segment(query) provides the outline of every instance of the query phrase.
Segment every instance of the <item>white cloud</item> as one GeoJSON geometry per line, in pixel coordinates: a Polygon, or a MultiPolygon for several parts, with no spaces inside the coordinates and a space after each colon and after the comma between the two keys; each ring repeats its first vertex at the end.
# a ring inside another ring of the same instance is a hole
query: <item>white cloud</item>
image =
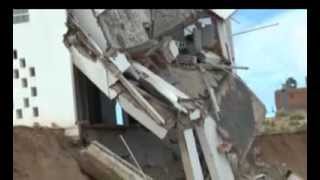
{"type": "MultiPolygon", "coordinates": [[[[288,10],[288,13],[283,13],[258,24],[256,26],[271,24],[278,22],[278,26],[237,36],[234,37],[235,50],[236,56],[236,63],[240,65],[248,66],[251,68],[247,71],[238,71],[239,75],[248,82],[248,85],[253,89],[266,105],[269,110],[271,110],[271,106],[274,106],[274,91],[281,86],[288,76],[292,76],[297,79],[299,85],[305,85],[305,77],[307,74],[307,10],[288,10]]],[[[248,22],[241,21],[242,27],[251,22],[248,22]]]]}

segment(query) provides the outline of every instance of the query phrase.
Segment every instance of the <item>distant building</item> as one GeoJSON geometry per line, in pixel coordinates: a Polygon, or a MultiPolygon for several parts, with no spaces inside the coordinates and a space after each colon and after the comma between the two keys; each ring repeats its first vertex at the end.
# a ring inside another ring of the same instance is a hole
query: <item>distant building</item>
{"type": "Polygon", "coordinates": [[[302,110],[307,111],[307,87],[297,88],[297,86],[296,82],[293,78],[289,78],[285,84],[283,85],[282,89],[276,91],[275,94],[275,98],[277,111],[284,111],[289,112],[302,110]]]}

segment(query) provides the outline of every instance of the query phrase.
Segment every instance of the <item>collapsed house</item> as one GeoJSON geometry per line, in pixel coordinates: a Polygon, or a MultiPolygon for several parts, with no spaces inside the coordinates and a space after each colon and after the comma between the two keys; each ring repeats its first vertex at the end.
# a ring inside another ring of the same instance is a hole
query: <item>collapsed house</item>
{"type": "Polygon", "coordinates": [[[83,152],[88,154],[90,149],[98,153],[100,148],[109,148],[102,151],[116,157],[113,163],[119,162],[123,159],[133,163],[139,162],[141,170],[132,170],[131,166],[126,163],[120,167],[129,168],[128,173],[144,171],[132,179],[151,179],[177,179],[200,180],[204,179],[221,180],[230,180],[237,179],[237,169],[240,163],[246,160],[246,156],[255,138],[256,132],[265,115],[265,107],[234,71],[242,67],[236,66],[234,54],[230,21],[229,17],[234,10],[184,9],[169,10],[161,9],[86,9],[84,10],[67,10],[67,23],[68,31],[64,37],[64,42],[70,53],[74,71],[77,111],[77,118],[82,139],[87,142],[98,141],[91,145],[83,152]],[[103,104],[114,106],[116,102],[120,104],[124,112],[122,125],[117,125],[115,118],[111,117],[109,121],[99,121],[100,117],[109,112],[103,104]],[[133,153],[129,153],[118,138],[119,133],[125,137],[133,153]],[[103,97],[103,103],[98,103],[96,99],[103,97]],[[132,154],[136,157],[136,161],[131,161],[132,154]]]}

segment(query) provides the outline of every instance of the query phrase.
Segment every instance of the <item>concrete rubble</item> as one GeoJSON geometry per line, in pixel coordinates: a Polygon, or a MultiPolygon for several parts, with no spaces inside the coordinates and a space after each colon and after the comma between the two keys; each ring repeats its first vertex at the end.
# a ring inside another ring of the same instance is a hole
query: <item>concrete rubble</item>
{"type": "MultiPolygon", "coordinates": [[[[184,171],[183,175],[166,170],[169,176],[162,179],[173,179],[201,180],[205,179],[218,180],[230,180],[239,179],[240,166],[247,161],[247,155],[255,138],[258,129],[265,116],[265,107],[261,102],[233,70],[246,68],[236,66],[229,18],[233,11],[223,12],[218,10],[200,9],[179,9],[175,10],[155,9],[84,9],[82,10],[67,10],[68,17],[67,22],[68,31],[64,37],[64,42],[70,53],[73,64],[109,98],[118,101],[125,112],[131,116],[148,131],[141,131],[142,127],[127,125],[125,131],[138,160],[145,170],[148,166],[166,168],[153,156],[145,157],[141,155],[150,148],[149,143],[160,142],[153,147],[160,147],[153,152],[165,152],[170,151],[178,157],[178,162],[184,171]],[[146,147],[137,147],[134,142],[147,143],[146,147]]],[[[113,151],[114,156],[123,156],[124,151],[112,146],[117,138],[111,138],[114,132],[105,130],[104,135],[97,138],[87,138],[91,141],[106,138],[104,146],[110,148],[109,154],[113,151]]],[[[138,177],[133,179],[143,179],[139,170],[133,173],[130,167],[128,171],[116,171],[123,177],[126,172],[138,177]]],[[[161,179],[150,169],[147,179],[161,179]]],[[[96,149],[97,143],[93,143],[88,147],[87,151],[96,149]]],[[[265,175],[255,174],[253,179],[263,179],[265,175]]],[[[123,160],[111,161],[110,166],[118,164],[123,160]]],[[[96,158],[98,162],[103,159],[96,158]]]]}

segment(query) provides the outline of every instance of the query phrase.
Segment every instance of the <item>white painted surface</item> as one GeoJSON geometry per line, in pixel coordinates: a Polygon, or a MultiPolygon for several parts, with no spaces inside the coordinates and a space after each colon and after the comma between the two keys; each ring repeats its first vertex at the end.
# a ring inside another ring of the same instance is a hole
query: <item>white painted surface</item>
{"type": "Polygon", "coordinates": [[[199,109],[197,109],[195,110],[189,114],[190,121],[191,120],[196,120],[200,118],[201,117],[201,113],[199,109]]]}
{"type": "Polygon", "coordinates": [[[112,57],[110,58],[113,64],[115,64],[117,67],[122,73],[126,71],[130,66],[130,64],[127,59],[125,55],[121,53],[117,52],[116,58],[115,56],[114,58],[112,57]]]}
{"type": "Polygon", "coordinates": [[[219,64],[220,60],[221,62],[221,57],[218,55],[210,51],[206,52],[202,51],[202,52],[205,56],[206,57],[205,61],[210,64],[212,65],[216,65],[219,64]]]}
{"type": "Polygon", "coordinates": [[[230,17],[236,10],[234,9],[209,9],[220,17],[224,19],[226,19],[230,17]]]}
{"type": "Polygon", "coordinates": [[[107,9],[94,9],[94,10],[96,14],[96,16],[98,16],[106,10],[107,9]]]}
{"type": "Polygon", "coordinates": [[[65,129],[64,135],[73,139],[74,140],[79,140],[80,138],[80,131],[78,126],[75,126],[66,128],[65,129]]]}
{"type": "Polygon", "coordinates": [[[13,66],[14,69],[19,69],[20,73],[19,79],[13,79],[13,99],[14,103],[13,114],[13,125],[21,125],[32,126],[34,122],[38,122],[40,125],[49,126],[54,123],[62,127],[67,127],[75,125],[75,109],[73,95],[73,91],[70,56],[63,43],[63,35],[66,31],[65,22],[66,18],[66,14],[64,10],[29,10],[30,17],[30,21],[26,23],[16,24],[13,25],[13,49],[18,49],[18,58],[23,57],[26,59],[26,67],[35,67],[36,77],[30,77],[27,70],[20,67],[18,62],[14,59],[13,66]],[[38,95],[35,97],[30,97],[30,84],[37,88],[38,95]],[[23,119],[17,119],[15,111],[17,108],[21,108],[23,112],[23,119]],[[29,85],[26,89],[21,87],[21,78],[26,77],[29,85]],[[30,108],[23,107],[23,100],[26,96],[30,98],[30,108]],[[33,117],[31,107],[39,107],[39,117],[33,117]]]}
{"type": "Polygon", "coordinates": [[[107,49],[107,42],[99,25],[98,25],[96,17],[93,14],[92,10],[90,9],[77,9],[75,10],[70,10],[80,26],[82,31],[84,31],[85,34],[93,39],[93,41],[97,43],[101,50],[103,51],[107,49]]]}
{"type": "Polygon", "coordinates": [[[169,48],[174,58],[176,58],[178,55],[179,54],[179,50],[174,40],[171,40],[169,44],[169,48]]]}
{"type": "Polygon", "coordinates": [[[295,174],[291,174],[288,178],[288,180],[302,180],[304,179],[295,174]]]}
{"type": "Polygon", "coordinates": [[[225,155],[219,153],[217,149],[218,146],[221,142],[221,140],[218,135],[216,131],[216,124],[214,120],[209,116],[206,117],[204,124],[205,132],[209,143],[209,147],[215,160],[216,161],[214,161],[217,172],[218,179],[221,180],[234,180],[234,178],[230,164],[225,155]]]}
{"type": "Polygon", "coordinates": [[[118,79],[110,72],[105,69],[104,66],[100,60],[94,61],[82,55],[75,47],[72,46],[68,49],[70,49],[71,56],[72,61],[75,65],[82,73],[86,75],[87,78],[91,81],[107,96],[111,99],[113,99],[117,94],[115,91],[110,88],[109,87],[115,83],[118,79]]]}
{"type": "MultiPolygon", "coordinates": [[[[198,153],[194,135],[192,129],[187,129],[185,130],[184,130],[183,134],[185,141],[187,150],[186,148],[186,150],[188,154],[189,159],[191,168],[190,171],[192,171],[192,177],[187,177],[187,179],[198,180],[204,180],[203,175],[198,153]]],[[[187,170],[186,168],[185,171],[187,170]]],[[[188,174],[190,173],[185,173],[188,174]]]]}

